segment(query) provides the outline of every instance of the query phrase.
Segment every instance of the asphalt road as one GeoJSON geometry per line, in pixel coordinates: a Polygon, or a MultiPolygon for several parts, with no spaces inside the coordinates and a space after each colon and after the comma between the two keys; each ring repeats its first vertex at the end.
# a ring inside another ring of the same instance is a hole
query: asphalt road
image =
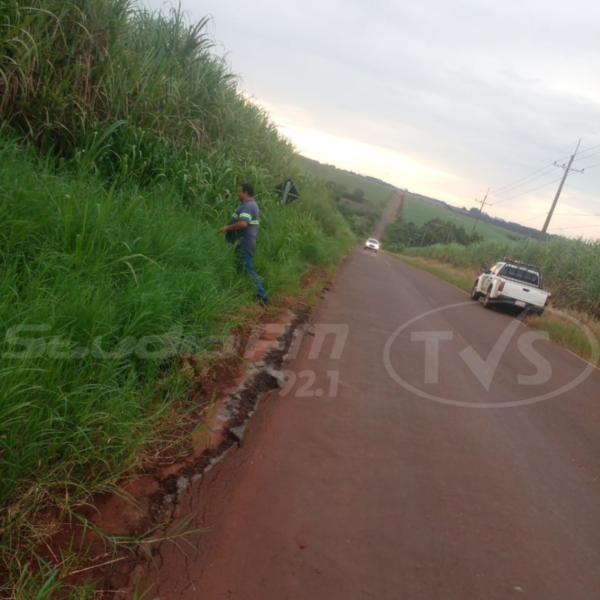
{"type": "Polygon", "coordinates": [[[404,192],[398,191],[389,203],[382,215],[371,237],[381,241],[386,226],[398,213],[403,207],[404,199],[405,197],[404,192]]]}
{"type": "Polygon", "coordinates": [[[487,310],[448,284],[388,256],[356,249],[340,270],[333,287],[314,314],[315,335],[305,335],[293,368],[296,375],[305,372],[286,396],[275,395],[259,409],[239,450],[215,469],[185,510],[198,512],[209,530],[193,540],[196,552],[163,551],[158,568],[143,583],[154,584],[151,595],[172,600],[343,600],[486,600],[528,598],[538,600],[599,600],[600,592],[600,372],[591,369],[586,379],[558,396],[531,403],[538,396],[551,395],[586,372],[585,362],[544,340],[533,341],[532,332],[509,315],[487,310]],[[340,358],[331,358],[335,336],[329,335],[316,359],[315,341],[321,324],[347,325],[348,336],[340,358]],[[388,345],[389,365],[398,374],[392,378],[383,355],[388,345]]]}

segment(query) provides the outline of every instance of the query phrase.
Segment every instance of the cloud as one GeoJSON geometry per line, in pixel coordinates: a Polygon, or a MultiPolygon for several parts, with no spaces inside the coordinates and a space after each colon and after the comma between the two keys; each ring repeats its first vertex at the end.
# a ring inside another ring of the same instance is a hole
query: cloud
{"type": "MultiPolygon", "coordinates": [[[[583,137],[583,149],[600,143],[600,47],[597,43],[597,24],[600,20],[600,4],[591,0],[575,0],[568,5],[543,1],[422,0],[410,4],[385,0],[261,0],[259,4],[236,0],[215,3],[182,0],[182,5],[196,20],[210,12],[214,18],[214,36],[221,40],[235,71],[242,74],[241,87],[268,106],[277,122],[308,156],[383,178],[400,186],[468,207],[489,186],[495,189],[571,152],[578,138],[583,137]]],[[[498,204],[489,211],[506,219],[531,218],[553,199],[556,184],[498,204]]],[[[564,201],[584,212],[596,212],[600,167],[581,176],[571,175],[564,192],[564,201]]],[[[546,178],[514,190],[515,195],[561,176],[550,169],[546,178]]],[[[556,226],[573,226],[574,220],[557,215],[556,226]]],[[[600,162],[600,156],[579,162],[583,166],[600,162]]]]}

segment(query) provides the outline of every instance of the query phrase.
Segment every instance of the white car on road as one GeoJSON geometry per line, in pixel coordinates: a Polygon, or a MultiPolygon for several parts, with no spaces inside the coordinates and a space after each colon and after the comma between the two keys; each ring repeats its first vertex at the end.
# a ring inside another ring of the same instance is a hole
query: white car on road
{"type": "Polygon", "coordinates": [[[378,252],[380,245],[379,241],[373,238],[369,238],[365,243],[364,249],[367,250],[373,250],[376,252],[378,252]]]}
{"type": "Polygon", "coordinates": [[[503,262],[496,263],[491,269],[482,268],[482,273],[475,282],[471,294],[471,300],[479,300],[482,296],[484,300],[483,304],[485,308],[490,308],[494,304],[511,305],[535,312],[541,315],[549,302],[551,294],[543,289],[541,277],[533,265],[524,263],[505,257],[503,262]]]}

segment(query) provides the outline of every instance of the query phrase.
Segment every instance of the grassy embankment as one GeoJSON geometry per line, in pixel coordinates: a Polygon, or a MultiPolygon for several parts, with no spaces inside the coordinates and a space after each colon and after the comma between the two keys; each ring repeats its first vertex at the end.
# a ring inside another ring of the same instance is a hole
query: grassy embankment
{"type": "Polygon", "coordinates": [[[299,156],[298,161],[328,186],[334,190],[338,208],[344,216],[352,230],[361,238],[370,235],[396,190],[390,187],[348,171],[337,168],[331,165],[326,165],[314,160],[299,156]]]}
{"type": "Polygon", "coordinates": [[[529,324],[536,329],[548,332],[552,340],[587,360],[590,356],[590,344],[585,334],[569,320],[560,316],[561,311],[583,323],[599,341],[600,338],[600,242],[557,238],[540,245],[532,240],[517,242],[504,241],[486,242],[470,246],[450,245],[437,245],[424,248],[411,248],[399,257],[408,263],[423,269],[469,293],[482,265],[489,266],[507,256],[536,265],[544,277],[544,285],[552,294],[552,307],[557,311],[547,311],[542,317],[532,316],[527,318],[529,324]]]}
{"type": "Polygon", "coordinates": [[[262,212],[256,266],[273,298],[299,293],[303,278],[316,266],[334,265],[352,243],[352,236],[326,188],[296,165],[293,149],[278,134],[267,114],[236,92],[236,81],[224,62],[213,54],[205,22],[190,26],[177,11],[162,16],[137,9],[129,0],[66,3],[42,1],[5,4],[0,10],[0,248],[0,314],[3,362],[0,372],[0,571],[0,596],[39,600],[93,597],[92,588],[70,588],[65,582],[71,559],[40,566],[33,551],[65,513],[139,468],[149,443],[156,449],[174,441],[165,423],[172,423],[193,408],[186,400],[187,384],[177,360],[164,360],[165,335],[175,355],[184,336],[200,342],[208,336],[228,334],[258,313],[252,283],[237,273],[233,253],[218,232],[237,204],[235,189],[244,181],[254,182],[262,212]],[[272,190],[289,175],[298,183],[301,199],[282,208],[272,190]]]}
{"type": "Polygon", "coordinates": [[[320,179],[325,182],[330,181],[342,186],[350,192],[358,188],[362,189],[369,200],[383,210],[390,200],[395,190],[392,188],[352,172],[337,168],[331,165],[326,165],[303,156],[298,157],[299,162],[320,179]]]}

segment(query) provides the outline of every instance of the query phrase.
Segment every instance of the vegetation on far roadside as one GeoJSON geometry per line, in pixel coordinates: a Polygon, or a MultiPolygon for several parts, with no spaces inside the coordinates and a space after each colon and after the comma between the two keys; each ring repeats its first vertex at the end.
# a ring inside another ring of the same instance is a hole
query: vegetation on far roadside
{"type": "MultiPolygon", "coordinates": [[[[430,203],[406,193],[404,215],[405,220],[413,222],[419,227],[432,220],[437,220],[447,222],[451,221],[458,227],[464,228],[470,236],[476,221],[476,215],[470,215],[439,205],[430,203]]],[[[521,238],[520,235],[497,226],[485,222],[482,220],[478,223],[476,232],[481,235],[483,240],[517,240],[521,238]]]]}
{"type": "Polygon", "coordinates": [[[401,216],[386,227],[383,238],[386,248],[393,252],[401,252],[408,248],[429,246],[442,243],[446,244],[453,243],[466,245],[483,241],[483,236],[476,232],[472,235],[454,221],[444,221],[438,218],[429,221],[419,226],[401,216]]]}
{"type": "MultiPolygon", "coordinates": [[[[573,319],[587,327],[590,332],[596,339],[600,341],[600,322],[596,316],[588,310],[575,310],[564,301],[552,303],[556,311],[546,311],[543,316],[531,315],[526,317],[525,322],[534,329],[547,333],[552,341],[578,355],[586,361],[590,361],[590,343],[588,337],[581,328],[574,324],[573,319]]],[[[405,262],[429,273],[451,284],[467,293],[471,291],[473,284],[480,270],[473,263],[444,260],[441,246],[423,250],[416,250],[411,253],[397,254],[396,256],[405,262]]],[[[600,368],[600,360],[594,365],[600,368]]]]}
{"type": "Polygon", "coordinates": [[[325,186],[333,192],[338,211],[342,214],[351,230],[360,237],[368,236],[371,234],[382,215],[384,207],[375,204],[365,197],[364,192],[360,187],[349,193],[342,184],[338,184],[328,181],[325,186]]]}
{"type": "Polygon", "coordinates": [[[439,245],[422,248],[411,248],[406,251],[407,255],[431,258],[443,263],[469,268],[473,274],[473,282],[482,265],[490,266],[508,256],[534,265],[542,275],[545,287],[551,291],[553,307],[587,313],[594,318],[600,318],[600,241],[579,239],[554,238],[541,244],[533,240],[524,240],[520,242],[487,241],[465,247],[457,244],[439,245]]]}
{"type": "Polygon", "coordinates": [[[507,221],[490,215],[484,211],[483,214],[479,215],[479,207],[473,206],[469,209],[450,205],[445,202],[412,193],[407,193],[406,212],[408,219],[418,224],[422,224],[434,218],[445,220],[452,219],[467,229],[471,231],[478,216],[480,217],[477,228],[486,240],[502,240],[506,239],[518,241],[525,237],[537,238],[540,232],[534,228],[528,227],[512,221],[507,221]]]}
{"type": "Polygon", "coordinates": [[[303,156],[298,156],[297,159],[300,164],[305,167],[322,181],[329,182],[333,182],[342,191],[342,195],[346,195],[350,194],[357,189],[363,190],[365,196],[368,200],[382,209],[388,204],[396,190],[393,186],[386,184],[371,177],[364,176],[329,165],[323,164],[315,160],[310,159],[303,156]]]}
{"type": "Polygon", "coordinates": [[[280,136],[266,113],[236,91],[236,78],[213,52],[205,21],[190,25],[178,9],[162,15],[141,9],[130,0],[61,3],[57,0],[10,1],[0,6],[0,286],[1,351],[4,359],[0,374],[0,564],[0,595],[24,599],[83,598],[92,590],[66,587],[67,567],[35,560],[35,545],[52,530],[51,519],[88,500],[93,492],[106,490],[123,475],[135,472],[149,443],[155,448],[174,443],[168,425],[193,408],[185,399],[188,385],[176,356],[213,349],[214,337],[229,333],[258,312],[252,282],[237,272],[233,252],[218,232],[237,204],[236,189],[244,181],[254,182],[262,213],[255,266],[275,299],[299,292],[304,277],[316,266],[335,265],[354,239],[329,190],[297,164],[292,146],[280,136]],[[281,207],[273,189],[289,176],[296,182],[301,198],[281,207]]]}
{"type": "Polygon", "coordinates": [[[309,159],[300,155],[297,160],[321,180],[333,192],[339,212],[343,215],[352,231],[361,238],[371,235],[385,208],[395,191],[393,187],[372,177],[366,177],[309,159]]]}
{"type": "Polygon", "coordinates": [[[407,263],[431,274],[449,283],[459,289],[469,294],[473,286],[473,279],[471,270],[452,266],[431,259],[414,256],[409,256],[405,254],[395,254],[395,256],[407,263]]]}

